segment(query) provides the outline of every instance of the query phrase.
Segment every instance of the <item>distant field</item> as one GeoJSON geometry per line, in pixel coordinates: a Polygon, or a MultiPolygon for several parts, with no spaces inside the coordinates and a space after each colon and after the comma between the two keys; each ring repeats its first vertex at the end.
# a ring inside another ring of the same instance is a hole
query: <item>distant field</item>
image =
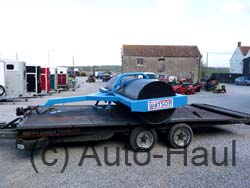
{"type": "Polygon", "coordinates": [[[105,65],[101,66],[94,66],[96,67],[90,66],[88,66],[74,67],[79,69],[79,71],[92,72],[93,72],[93,67],[95,70],[96,71],[114,72],[117,73],[121,72],[121,66],[119,65],[105,65]]]}
{"type": "MultiPolygon", "coordinates": [[[[202,67],[202,77],[210,77],[212,73],[229,73],[229,68],[224,68],[208,67],[202,67]]],[[[121,72],[121,68],[123,68],[119,65],[104,65],[100,66],[95,66],[95,71],[99,71],[112,72],[117,73],[121,72]]],[[[81,73],[83,71],[88,72],[93,72],[93,66],[77,66],[74,68],[78,68],[81,73]]]]}
{"type": "Polygon", "coordinates": [[[209,67],[202,67],[202,75],[203,79],[205,77],[210,77],[212,73],[229,73],[229,68],[223,68],[209,67]]]}

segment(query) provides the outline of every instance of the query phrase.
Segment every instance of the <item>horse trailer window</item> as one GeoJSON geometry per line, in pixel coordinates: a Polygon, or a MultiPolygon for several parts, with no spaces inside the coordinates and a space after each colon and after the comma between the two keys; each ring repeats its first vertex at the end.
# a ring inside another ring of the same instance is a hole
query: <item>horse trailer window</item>
{"type": "Polygon", "coordinates": [[[7,64],[6,66],[7,70],[14,70],[14,65],[12,64],[7,64]]]}

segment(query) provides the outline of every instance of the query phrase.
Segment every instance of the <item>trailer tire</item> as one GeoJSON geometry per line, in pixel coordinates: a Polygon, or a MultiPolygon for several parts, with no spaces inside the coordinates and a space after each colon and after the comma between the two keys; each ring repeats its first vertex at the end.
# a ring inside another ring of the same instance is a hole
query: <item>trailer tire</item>
{"type": "Polygon", "coordinates": [[[168,133],[168,142],[171,147],[176,148],[184,148],[188,146],[191,142],[193,137],[193,132],[190,126],[186,124],[182,123],[178,124],[177,124],[171,127],[168,133]]]}
{"type": "Polygon", "coordinates": [[[157,141],[157,134],[155,130],[153,129],[148,129],[140,127],[136,127],[138,128],[133,129],[130,135],[130,145],[134,151],[150,151],[154,146],[157,141]]]}
{"type": "Polygon", "coordinates": [[[5,89],[1,84],[0,86],[0,96],[3,96],[5,93],[5,89]]]}

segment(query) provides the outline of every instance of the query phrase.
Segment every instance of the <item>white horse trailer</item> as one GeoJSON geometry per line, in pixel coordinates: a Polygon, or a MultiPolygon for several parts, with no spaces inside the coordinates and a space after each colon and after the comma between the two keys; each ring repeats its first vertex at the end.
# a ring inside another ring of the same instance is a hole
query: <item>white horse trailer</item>
{"type": "Polygon", "coordinates": [[[2,62],[0,62],[0,97],[4,96],[5,94],[5,70],[4,72],[5,68],[5,64],[2,62]]]}
{"type": "Polygon", "coordinates": [[[0,59],[1,69],[1,79],[3,83],[1,84],[5,85],[5,92],[7,97],[14,98],[18,98],[26,96],[26,71],[25,62],[17,60],[12,60],[0,59]],[[2,78],[3,76],[3,80],[2,78]]]}

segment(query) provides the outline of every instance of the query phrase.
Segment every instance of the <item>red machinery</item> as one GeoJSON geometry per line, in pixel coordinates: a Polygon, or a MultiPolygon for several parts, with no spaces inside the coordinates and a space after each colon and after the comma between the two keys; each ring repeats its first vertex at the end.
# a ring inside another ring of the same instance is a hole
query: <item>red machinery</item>
{"type": "Polygon", "coordinates": [[[202,87],[203,87],[202,83],[198,81],[193,85],[193,87],[195,91],[196,92],[200,92],[202,87]]]}
{"type": "Polygon", "coordinates": [[[49,93],[50,91],[50,72],[49,68],[41,68],[41,73],[40,78],[41,84],[40,82],[41,91],[44,92],[49,93]]]}
{"type": "Polygon", "coordinates": [[[194,94],[195,92],[195,90],[192,85],[188,85],[180,84],[181,85],[177,85],[173,86],[174,91],[179,94],[187,95],[194,94]]]}
{"type": "Polygon", "coordinates": [[[195,94],[195,92],[200,92],[202,86],[200,82],[196,82],[194,85],[192,79],[187,78],[183,77],[184,78],[179,79],[176,85],[174,86],[173,87],[174,91],[179,94],[189,95],[191,94],[195,94]]]}
{"type": "Polygon", "coordinates": [[[95,77],[92,75],[91,75],[87,78],[86,82],[91,83],[92,83],[96,82],[95,77]]]}

